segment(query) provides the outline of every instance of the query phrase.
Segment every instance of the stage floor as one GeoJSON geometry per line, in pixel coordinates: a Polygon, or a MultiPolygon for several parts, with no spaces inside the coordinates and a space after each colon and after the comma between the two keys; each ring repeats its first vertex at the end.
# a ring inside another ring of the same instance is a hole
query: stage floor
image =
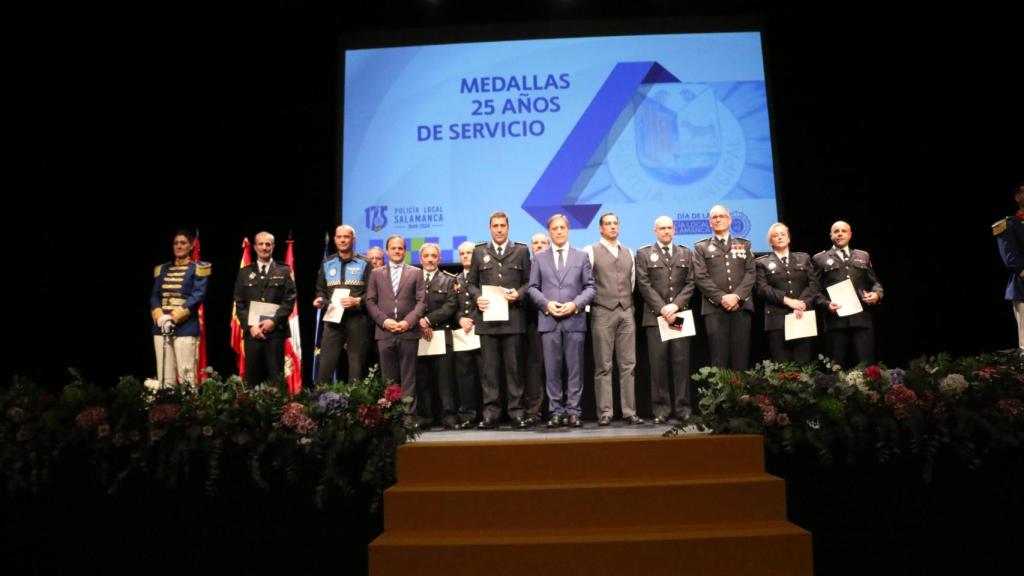
{"type": "MultiPolygon", "coordinates": [[[[467,442],[525,440],[537,441],[556,440],[661,436],[673,426],[667,424],[655,426],[650,423],[642,425],[628,425],[616,422],[608,426],[599,426],[594,422],[585,422],[582,428],[561,427],[551,430],[542,424],[522,431],[507,424],[492,430],[445,430],[437,428],[421,432],[414,442],[418,444],[448,442],[467,442]]],[[[700,435],[710,433],[690,424],[680,434],[691,435],[700,435]]]]}

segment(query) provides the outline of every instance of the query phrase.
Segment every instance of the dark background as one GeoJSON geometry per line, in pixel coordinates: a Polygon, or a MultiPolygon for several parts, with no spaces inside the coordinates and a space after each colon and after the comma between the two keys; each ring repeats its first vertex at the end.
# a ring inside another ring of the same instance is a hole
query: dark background
{"type": "MultiPolygon", "coordinates": [[[[11,163],[5,214],[12,240],[3,300],[9,310],[5,331],[12,342],[3,381],[18,373],[55,387],[67,383],[66,367],[81,367],[87,378],[105,386],[123,374],[155,374],[148,305],[153,266],[170,258],[172,233],[181,226],[200,228],[203,258],[215,266],[206,308],[210,365],[230,374],[229,317],[242,236],[266,229],[277,234],[280,259],[290,230],[295,238],[306,374],[312,353],[312,290],[325,235],[336,223],[339,144],[339,47],[548,36],[762,28],[766,56],[781,218],[791,226],[794,249],[814,253],[828,246],[828,227],[839,218],[852,223],[853,245],[870,251],[887,294],[879,315],[878,345],[881,361],[898,366],[919,355],[944,351],[962,354],[1012,347],[1016,342],[1010,305],[1002,299],[1005,277],[989,225],[1013,211],[1012,187],[1024,181],[1024,99],[1021,92],[1022,46],[1016,19],[969,5],[917,10],[854,4],[825,11],[814,5],[760,2],[576,1],[518,2],[382,1],[321,7],[304,2],[200,7],[150,3],[114,8],[35,8],[31,14],[12,14],[13,42],[7,51],[11,163]]],[[[527,241],[531,231],[513,224],[513,239],[527,241]]]]}

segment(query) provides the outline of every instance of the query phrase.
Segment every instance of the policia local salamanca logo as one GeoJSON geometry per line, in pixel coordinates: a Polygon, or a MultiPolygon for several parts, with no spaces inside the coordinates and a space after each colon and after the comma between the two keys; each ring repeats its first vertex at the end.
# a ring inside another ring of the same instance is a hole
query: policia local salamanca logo
{"type": "Polygon", "coordinates": [[[370,206],[365,209],[365,227],[375,232],[379,232],[386,226],[388,221],[386,212],[388,207],[385,205],[373,205],[375,206],[370,206]]]}

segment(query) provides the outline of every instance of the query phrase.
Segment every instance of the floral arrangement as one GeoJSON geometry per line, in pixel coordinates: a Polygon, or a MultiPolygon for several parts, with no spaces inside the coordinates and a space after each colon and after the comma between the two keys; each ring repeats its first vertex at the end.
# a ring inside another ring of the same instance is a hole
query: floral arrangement
{"type": "Polygon", "coordinates": [[[319,507],[333,494],[349,496],[362,491],[375,507],[384,489],[395,482],[395,449],[416,435],[407,414],[410,399],[401,397],[401,388],[383,382],[373,370],[363,382],[342,383],[306,390],[293,397],[273,386],[246,387],[236,376],[224,379],[210,369],[202,386],[194,390],[186,386],[154,392],[131,377],[124,377],[113,389],[102,390],[72,371],[73,381],[57,395],[27,381],[16,381],[12,387],[0,392],[0,481],[9,494],[24,491],[40,494],[53,487],[61,473],[90,479],[111,494],[138,479],[152,479],[171,489],[185,483],[198,483],[209,496],[247,482],[266,491],[278,486],[306,488],[319,507]]]}
{"type": "Polygon", "coordinates": [[[899,455],[917,455],[923,458],[923,477],[929,481],[939,452],[949,452],[972,469],[981,465],[985,457],[1020,447],[1024,441],[1024,361],[1019,350],[964,358],[941,355],[914,360],[906,370],[876,365],[844,370],[824,357],[808,366],[763,361],[746,373],[706,367],[693,377],[701,384],[700,415],[667,432],[678,435],[683,425],[698,424],[718,434],[763,433],[768,451],[790,453],[811,449],[823,465],[830,465],[838,458],[853,462],[865,457],[883,463],[899,455]]]}

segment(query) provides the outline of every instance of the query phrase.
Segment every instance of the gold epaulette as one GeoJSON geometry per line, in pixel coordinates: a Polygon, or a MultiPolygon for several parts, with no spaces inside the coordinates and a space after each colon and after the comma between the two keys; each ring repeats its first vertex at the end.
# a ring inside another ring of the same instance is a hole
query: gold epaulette
{"type": "Polygon", "coordinates": [[[992,225],[993,236],[999,236],[1007,230],[1008,226],[1008,218],[1003,218],[992,225]]]}
{"type": "Polygon", "coordinates": [[[197,276],[202,277],[207,277],[211,275],[212,269],[212,264],[208,262],[198,261],[196,264],[196,268],[195,272],[197,276]]]}
{"type": "Polygon", "coordinates": [[[156,278],[160,276],[163,267],[163,263],[154,267],[154,278],[156,278]]]}

